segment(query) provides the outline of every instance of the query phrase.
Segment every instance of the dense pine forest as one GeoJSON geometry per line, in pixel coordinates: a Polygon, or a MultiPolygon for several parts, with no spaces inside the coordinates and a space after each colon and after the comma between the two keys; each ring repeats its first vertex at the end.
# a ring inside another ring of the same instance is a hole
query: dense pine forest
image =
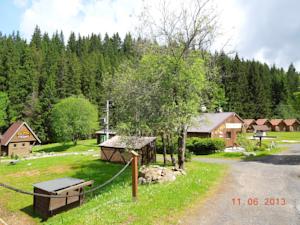
{"type": "MultiPolygon", "coordinates": [[[[17,32],[10,35],[0,35],[0,127],[3,132],[13,121],[24,120],[28,122],[44,142],[51,141],[50,114],[53,105],[61,99],[74,95],[83,95],[98,107],[99,114],[101,118],[104,112],[105,102],[108,97],[107,90],[103,86],[107,76],[113,76],[122,62],[127,61],[138,61],[141,53],[139,49],[140,44],[146,42],[145,40],[135,39],[128,33],[122,40],[117,33],[111,36],[92,35],[85,37],[72,33],[66,41],[62,32],[51,35],[44,33],[37,27],[34,32],[30,41],[21,38],[17,32]]],[[[235,111],[243,118],[257,118],[264,117],[273,118],[278,117],[283,118],[300,117],[300,107],[299,74],[291,63],[287,71],[275,66],[270,67],[260,62],[240,59],[237,55],[233,58],[223,53],[215,53],[214,55],[205,54],[205,60],[209,56],[207,62],[207,76],[213,80],[216,91],[207,90],[206,102],[208,106],[214,100],[214,106],[222,107],[224,111],[235,111]],[[214,74],[213,79],[210,74],[214,74]]]]}

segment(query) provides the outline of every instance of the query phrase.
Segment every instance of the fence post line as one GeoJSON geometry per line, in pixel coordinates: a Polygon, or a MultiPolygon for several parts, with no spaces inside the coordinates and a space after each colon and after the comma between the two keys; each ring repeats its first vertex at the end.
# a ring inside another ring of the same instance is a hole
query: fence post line
{"type": "Polygon", "coordinates": [[[139,156],[137,152],[133,151],[131,151],[133,161],[132,159],[132,195],[133,201],[135,201],[137,200],[138,184],[138,156],[139,156]]]}

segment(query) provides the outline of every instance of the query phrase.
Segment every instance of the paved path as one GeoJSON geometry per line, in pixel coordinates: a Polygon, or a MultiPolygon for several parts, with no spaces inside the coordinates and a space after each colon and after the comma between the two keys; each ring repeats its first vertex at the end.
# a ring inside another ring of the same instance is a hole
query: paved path
{"type": "MultiPolygon", "coordinates": [[[[224,161],[231,164],[231,169],[228,176],[220,187],[216,194],[205,202],[200,208],[196,208],[185,217],[180,224],[219,225],[300,225],[300,144],[291,144],[285,152],[275,155],[269,156],[253,161],[224,161]],[[232,201],[235,197],[235,202],[232,201]]],[[[216,162],[223,163],[220,160],[213,159],[212,162],[216,162]]],[[[209,160],[198,159],[208,162],[209,160]]]]}

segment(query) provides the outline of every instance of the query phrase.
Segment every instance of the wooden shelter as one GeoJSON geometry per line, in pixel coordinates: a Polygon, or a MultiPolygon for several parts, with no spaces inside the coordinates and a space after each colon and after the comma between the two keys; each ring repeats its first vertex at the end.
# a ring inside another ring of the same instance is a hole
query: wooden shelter
{"type": "Polygon", "coordinates": [[[68,178],[62,178],[34,184],[34,193],[49,195],[55,195],[60,196],[63,198],[53,198],[37,196],[34,196],[33,206],[34,212],[38,213],[41,217],[45,219],[58,213],[69,209],[73,208],[82,204],[84,199],[83,190],[84,186],[91,186],[93,183],[93,181],[89,181],[85,182],[85,181],[81,179],[72,178],[66,177],[68,178]],[[63,197],[68,195],[71,197],[63,197]]]}
{"type": "Polygon", "coordinates": [[[271,130],[270,129],[268,126],[264,125],[255,125],[253,126],[254,132],[254,136],[263,137],[265,137],[266,136],[266,132],[271,130]]]}
{"type": "MultiPolygon", "coordinates": [[[[100,131],[96,131],[95,133],[97,140],[97,144],[99,144],[105,141],[106,141],[106,136],[107,134],[105,130],[98,130],[100,131]]],[[[110,130],[108,131],[109,137],[109,139],[115,136],[116,134],[116,132],[110,130]]]]}
{"type": "Polygon", "coordinates": [[[107,140],[99,145],[101,148],[101,159],[107,161],[121,163],[127,163],[131,158],[131,153],[127,150],[135,150],[139,155],[139,164],[141,165],[150,163],[156,161],[156,147],[155,143],[156,137],[141,137],[129,136],[131,137],[125,136],[115,136],[108,140],[107,140]]]}
{"type": "Polygon", "coordinates": [[[257,119],[256,121],[256,125],[260,126],[263,125],[267,126],[269,129],[270,131],[272,126],[272,125],[268,119],[257,119]]]}
{"type": "Polygon", "coordinates": [[[33,146],[37,143],[41,143],[40,139],[38,137],[32,130],[26,122],[14,122],[2,136],[1,139],[1,155],[7,155],[9,156],[14,155],[23,156],[28,155],[31,151],[33,146]]]}
{"type": "Polygon", "coordinates": [[[243,122],[244,120],[244,124],[246,132],[253,132],[254,130],[253,125],[257,125],[255,120],[253,119],[244,119],[243,122]]]}
{"type": "Polygon", "coordinates": [[[192,119],[192,123],[187,130],[187,137],[204,137],[219,138],[223,138],[227,147],[236,145],[237,135],[243,131],[244,122],[236,113],[232,112],[221,112],[217,113],[204,113],[199,116],[192,119]]]}
{"type": "Polygon", "coordinates": [[[286,130],[286,126],[283,120],[284,119],[272,119],[270,120],[271,126],[271,130],[274,131],[284,131],[286,130]]]}
{"type": "Polygon", "coordinates": [[[286,127],[286,131],[300,131],[300,122],[296,119],[286,119],[283,121],[286,127]]]}

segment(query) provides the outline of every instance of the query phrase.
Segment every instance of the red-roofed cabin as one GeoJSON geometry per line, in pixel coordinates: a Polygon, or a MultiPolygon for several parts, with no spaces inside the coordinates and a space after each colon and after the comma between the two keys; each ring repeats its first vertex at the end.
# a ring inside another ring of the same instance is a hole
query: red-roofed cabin
{"type": "Polygon", "coordinates": [[[27,155],[31,152],[32,148],[37,142],[41,144],[41,142],[37,136],[32,130],[26,122],[14,122],[2,136],[1,139],[1,146],[0,155],[5,155],[9,156],[14,155],[23,156],[27,155]]]}
{"type": "Polygon", "coordinates": [[[272,119],[270,120],[271,126],[271,130],[274,131],[284,131],[286,130],[286,126],[284,122],[283,123],[283,119],[272,119]]]}
{"type": "Polygon", "coordinates": [[[266,125],[269,129],[270,131],[272,126],[272,125],[268,119],[257,119],[256,122],[257,125],[261,126],[262,125],[266,125]]]}
{"type": "Polygon", "coordinates": [[[256,125],[257,125],[255,120],[253,119],[244,119],[243,122],[244,120],[244,125],[246,129],[246,132],[253,132],[254,130],[253,126],[256,125]]]}
{"type": "Polygon", "coordinates": [[[286,126],[286,131],[300,131],[300,122],[296,119],[286,119],[282,122],[284,122],[286,126]]]}

